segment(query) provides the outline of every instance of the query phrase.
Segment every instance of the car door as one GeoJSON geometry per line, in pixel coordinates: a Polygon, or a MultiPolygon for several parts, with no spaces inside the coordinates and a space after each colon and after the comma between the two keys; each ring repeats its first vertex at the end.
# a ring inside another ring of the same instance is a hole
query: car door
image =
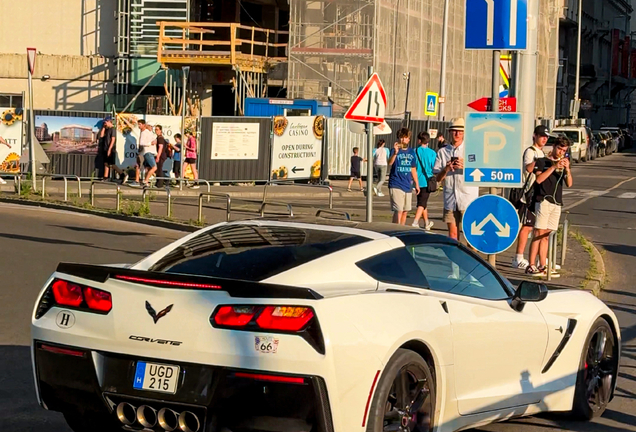
{"type": "Polygon", "coordinates": [[[542,398],[540,372],[548,340],[547,324],[535,304],[526,304],[522,312],[514,311],[510,305],[511,289],[485,262],[464,248],[453,244],[426,243],[407,247],[431,288],[446,299],[453,335],[454,367],[454,381],[459,413],[464,415],[497,410],[539,402],[542,398]]]}

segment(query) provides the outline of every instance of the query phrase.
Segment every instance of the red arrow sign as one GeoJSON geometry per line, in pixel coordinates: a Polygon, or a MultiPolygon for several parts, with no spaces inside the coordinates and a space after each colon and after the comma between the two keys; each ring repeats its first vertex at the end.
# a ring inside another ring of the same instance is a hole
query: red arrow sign
{"type": "MultiPolygon", "coordinates": [[[[508,98],[499,98],[499,112],[516,112],[517,108],[517,100],[513,96],[508,98]]],[[[485,112],[491,110],[492,100],[491,98],[485,98],[485,97],[469,103],[468,107],[475,109],[476,111],[485,112]]]]}

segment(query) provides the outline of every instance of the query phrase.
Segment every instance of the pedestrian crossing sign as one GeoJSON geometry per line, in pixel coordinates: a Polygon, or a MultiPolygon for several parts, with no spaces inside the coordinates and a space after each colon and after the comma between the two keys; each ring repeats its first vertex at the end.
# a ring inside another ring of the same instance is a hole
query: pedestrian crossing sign
{"type": "Polygon", "coordinates": [[[437,93],[427,92],[426,96],[425,115],[430,116],[436,116],[438,112],[438,104],[439,96],[437,93]]]}

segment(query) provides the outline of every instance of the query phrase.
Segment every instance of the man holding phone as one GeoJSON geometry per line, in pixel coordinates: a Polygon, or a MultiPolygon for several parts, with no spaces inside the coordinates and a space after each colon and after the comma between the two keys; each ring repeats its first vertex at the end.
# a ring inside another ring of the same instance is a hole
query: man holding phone
{"type": "Polygon", "coordinates": [[[459,240],[459,227],[462,222],[463,215],[469,204],[479,197],[479,187],[464,185],[464,135],[465,123],[463,118],[452,119],[449,130],[451,143],[438,151],[433,171],[439,183],[443,182],[444,205],[443,220],[448,225],[449,237],[459,240]]]}
{"type": "MultiPolygon", "coordinates": [[[[536,179],[534,196],[536,220],[534,225],[533,238],[530,249],[530,266],[526,268],[526,273],[535,277],[547,277],[547,271],[546,267],[547,261],[549,234],[558,229],[563,203],[562,192],[564,183],[568,188],[573,186],[573,180],[570,168],[569,152],[570,142],[566,137],[558,137],[549,156],[545,158],[537,159],[535,167],[536,179]],[[539,255],[539,267],[535,266],[537,255],[539,255]]],[[[552,273],[553,278],[560,275],[552,273]]]]}

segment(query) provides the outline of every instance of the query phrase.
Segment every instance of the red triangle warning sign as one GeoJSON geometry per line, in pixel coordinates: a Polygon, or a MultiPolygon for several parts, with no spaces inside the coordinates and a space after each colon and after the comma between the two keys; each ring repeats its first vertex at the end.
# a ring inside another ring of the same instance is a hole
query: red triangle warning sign
{"type": "Polygon", "coordinates": [[[377,73],[374,73],[370,78],[354,102],[350,107],[344,117],[346,119],[360,122],[375,123],[382,123],[384,120],[387,99],[385,91],[377,73]]]}

